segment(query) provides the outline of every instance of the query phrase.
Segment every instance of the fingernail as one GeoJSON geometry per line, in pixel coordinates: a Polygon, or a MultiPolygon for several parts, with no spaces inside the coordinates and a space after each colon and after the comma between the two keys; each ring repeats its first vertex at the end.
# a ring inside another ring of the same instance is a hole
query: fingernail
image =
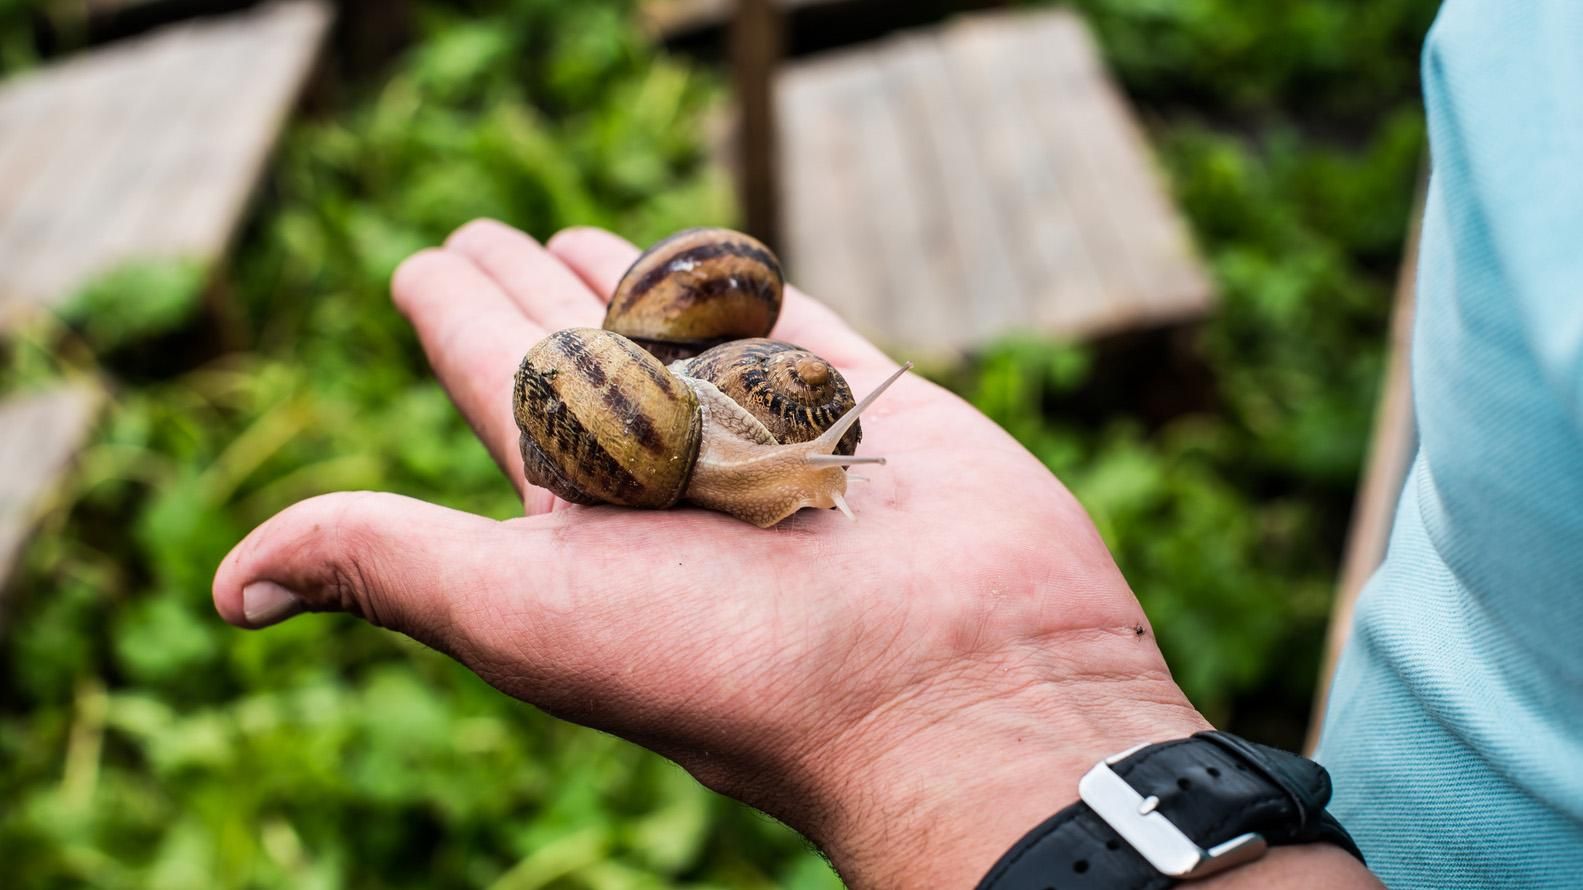
{"type": "Polygon", "coordinates": [[[277,623],[303,611],[304,605],[301,599],[284,587],[272,581],[258,581],[243,587],[242,600],[244,616],[249,626],[259,628],[277,623]]]}

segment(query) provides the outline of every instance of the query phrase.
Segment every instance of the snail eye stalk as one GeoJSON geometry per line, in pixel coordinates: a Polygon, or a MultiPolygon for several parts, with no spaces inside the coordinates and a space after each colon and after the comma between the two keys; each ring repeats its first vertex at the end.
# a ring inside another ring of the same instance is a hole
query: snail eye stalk
{"type": "Polygon", "coordinates": [[[806,462],[811,465],[820,467],[845,466],[860,464],[869,464],[882,465],[886,464],[886,458],[879,456],[860,456],[825,454],[810,454],[805,457],[806,462]]]}
{"type": "MultiPolygon", "coordinates": [[[[846,432],[857,422],[860,414],[901,377],[913,367],[913,363],[909,361],[903,365],[867,396],[847,412],[833,425],[811,443],[816,446],[815,450],[829,456],[846,432]]],[[[858,458],[842,457],[840,461],[844,464],[868,462],[858,458]]]]}

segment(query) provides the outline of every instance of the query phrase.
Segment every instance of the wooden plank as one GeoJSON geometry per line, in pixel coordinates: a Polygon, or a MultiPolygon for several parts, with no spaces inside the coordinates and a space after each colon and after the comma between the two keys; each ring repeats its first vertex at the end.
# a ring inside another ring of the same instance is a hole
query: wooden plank
{"type": "Polygon", "coordinates": [[[1031,118],[1043,127],[1045,145],[1067,153],[1080,171],[1080,178],[1067,197],[1079,203],[1091,254],[1105,273],[1108,295],[1106,315],[1093,319],[1092,330],[1115,330],[1141,323],[1157,323],[1200,315],[1207,311],[1212,288],[1196,257],[1185,223],[1176,212],[1140,128],[1121,93],[1104,68],[1098,48],[1081,20],[1072,13],[1060,11],[1030,20],[1027,27],[1004,29],[1005,52],[1023,63],[1043,67],[1045,89],[1030,96],[1031,118]]]}
{"type": "Polygon", "coordinates": [[[1342,560],[1339,583],[1332,609],[1305,750],[1311,753],[1318,743],[1335,668],[1350,636],[1358,596],[1384,558],[1402,489],[1418,443],[1412,403],[1411,372],[1411,342],[1416,300],[1416,274],[1425,185],[1421,180],[1406,251],[1400,267],[1390,326],[1387,363],[1367,461],[1355,503],[1342,560]]]}
{"type": "Polygon", "coordinates": [[[237,14],[174,25],[0,84],[0,264],[0,324],[11,313],[56,306],[97,275],[131,258],[184,257],[212,264],[227,247],[277,134],[312,68],[330,21],[330,6],[323,0],[278,0],[237,14]]]}
{"type": "MultiPolygon", "coordinates": [[[[924,188],[938,191],[951,238],[936,249],[953,254],[960,278],[953,286],[940,279],[934,289],[908,298],[933,301],[952,310],[945,326],[930,333],[933,340],[957,350],[972,342],[983,342],[1014,328],[1026,318],[1027,282],[1021,281],[1009,247],[1005,218],[999,213],[985,174],[979,137],[967,115],[936,35],[929,31],[917,36],[901,36],[875,58],[889,72],[885,86],[892,100],[910,108],[914,121],[915,154],[933,161],[933,169],[924,172],[924,188]]],[[[924,245],[910,244],[913,256],[924,255],[924,245]]]]}
{"type": "Polygon", "coordinates": [[[978,149],[964,129],[961,105],[949,85],[937,39],[915,32],[884,42],[882,51],[855,50],[829,54],[782,77],[782,91],[817,93],[808,103],[828,110],[817,120],[788,119],[785,178],[791,195],[820,193],[820,184],[838,176],[847,183],[840,210],[811,202],[788,206],[789,216],[812,215],[812,226],[793,221],[798,233],[789,244],[789,262],[800,281],[876,339],[921,358],[966,348],[1017,311],[1006,305],[1023,291],[1014,279],[991,198],[977,189],[978,149]],[[806,153],[799,146],[817,139],[807,135],[821,129],[839,131],[853,150],[839,157],[806,153]],[[854,276],[848,264],[830,264],[822,258],[851,250],[857,244],[863,273],[854,276]]]}
{"type": "Polygon", "coordinates": [[[1115,125],[1097,105],[1095,84],[1104,77],[1096,71],[1097,57],[1083,33],[1064,14],[1047,23],[1041,22],[1012,34],[996,34],[997,51],[1008,58],[1002,63],[1017,72],[1018,99],[1034,135],[1032,139],[1064,185],[1057,200],[1046,206],[1070,220],[1065,229],[1074,242],[1068,251],[1086,257],[1095,281],[1095,291],[1077,295],[1060,288],[1046,295],[1037,318],[1049,324],[1072,325],[1095,334],[1122,326],[1127,316],[1120,309],[1142,302],[1136,261],[1131,252],[1130,234],[1117,224],[1117,180],[1142,175],[1136,164],[1117,171],[1095,143],[1104,127],[1115,125]]]}
{"type": "Polygon", "coordinates": [[[952,327],[960,310],[957,300],[941,299],[940,294],[968,294],[968,282],[957,255],[942,192],[933,186],[937,164],[930,142],[913,137],[926,126],[918,104],[895,100],[889,89],[892,73],[869,54],[855,54],[850,61],[865,71],[869,79],[847,78],[861,84],[865,100],[848,119],[865,121],[860,151],[854,165],[858,181],[851,187],[861,199],[852,225],[866,225],[870,249],[863,260],[879,270],[878,280],[868,286],[873,302],[859,324],[879,331],[881,320],[886,326],[883,341],[895,343],[928,342],[941,330],[958,331],[952,327]],[[919,244],[933,248],[919,252],[919,244]]]}
{"type": "MultiPolygon", "coordinates": [[[[964,106],[985,154],[985,190],[999,200],[999,210],[1006,221],[1003,229],[1032,304],[1030,313],[1035,325],[1058,329],[1089,317],[1105,303],[1105,285],[1088,250],[1087,235],[1072,210],[1083,197],[1081,170],[1040,139],[1029,138],[1029,126],[1042,111],[1029,97],[1045,83],[1040,73],[1028,58],[1008,63],[999,21],[968,17],[952,25],[942,36],[948,62],[965,95],[964,106]]],[[[1104,208],[1092,208],[1089,215],[1101,214],[1104,208]]]]}
{"type": "Polygon", "coordinates": [[[793,273],[790,280],[806,290],[816,293],[845,317],[858,317],[873,311],[865,304],[880,298],[886,285],[883,268],[873,261],[875,246],[870,226],[848,231],[845,238],[826,242],[818,230],[829,216],[871,221],[872,217],[861,210],[865,196],[857,191],[863,184],[856,162],[864,153],[855,133],[840,123],[845,117],[862,112],[861,102],[874,94],[862,81],[833,66],[820,66],[808,69],[798,79],[780,79],[777,84],[777,105],[787,122],[797,122],[797,127],[780,127],[783,165],[781,202],[784,212],[785,249],[780,252],[789,270],[803,269],[821,275],[811,282],[793,273]],[[826,279],[846,283],[843,289],[827,294],[818,289],[826,279]],[[810,245],[823,245],[805,258],[797,253],[810,245]]]}
{"type": "Polygon", "coordinates": [[[70,384],[43,392],[12,396],[0,402],[0,595],[8,585],[29,535],[49,506],[50,499],[75,455],[85,446],[99,402],[98,392],[88,385],[70,384]]]}
{"type": "MultiPolygon", "coordinates": [[[[640,4],[638,11],[639,26],[653,40],[667,40],[712,28],[724,26],[732,17],[734,0],[648,0],[640,4]]],[[[800,8],[849,2],[853,0],[773,0],[774,6],[788,13],[800,8]]]]}
{"type": "Polygon", "coordinates": [[[852,323],[870,336],[912,356],[945,357],[1017,331],[1078,339],[1133,326],[1176,322],[1208,311],[1211,289],[1140,133],[1079,18],[1062,9],[980,15],[799,62],[782,71],[779,90],[788,97],[782,122],[788,266],[796,280],[840,308],[852,323]],[[859,264],[880,267],[880,275],[855,273],[851,260],[825,261],[862,244],[859,264]],[[833,178],[862,198],[855,207],[823,188],[833,178]],[[858,152],[841,156],[809,150],[840,139],[858,152]],[[839,128],[840,138],[810,131],[839,128]]]}
{"type": "Polygon", "coordinates": [[[1117,225],[1116,180],[1144,175],[1136,163],[1117,171],[1095,144],[1104,127],[1114,125],[1097,106],[1096,84],[1106,78],[1097,70],[1098,59],[1083,31],[1062,15],[1046,25],[1031,26],[1024,32],[998,38],[999,52],[1010,57],[1004,64],[1018,73],[1016,97],[1037,137],[1033,138],[1062,184],[1058,199],[1045,206],[1070,221],[1063,227],[1073,242],[1068,255],[1086,258],[1094,289],[1086,292],[1057,287],[1043,297],[1037,319],[1059,331],[1079,330],[1094,334],[1123,326],[1126,317],[1117,308],[1140,303],[1135,257],[1131,255],[1129,233],[1117,225]]]}
{"type": "Polygon", "coordinates": [[[892,96],[893,71],[869,52],[837,53],[780,82],[786,108],[800,126],[787,133],[788,218],[814,223],[790,236],[803,253],[789,253],[787,262],[800,273],[799,281],[861,327],[883,333],[883,340],[894,343],[926,342],[943,329],[957,336],[961,310],[956,300],[940,298],[969,292],[954,250],[950,213],[941,190],[932,186],[939,174],[931,143],[914,137],[926,124],[923,105],[892,96]],[[838,230],[827,227],[831,218],[844,221],[838,230]],[[920,243],[936,249],[919,251],[920,243]]]}
{"type": "MultiPolygon", "coordinates": [[[[193,122],[205,120],[207,110],[234,105],[248,112],[231,116],[230,124],[212,140],[183,140],[182,146],[188,153],[184,163],[170,163],[166,170],[170,207],[179,211],[167,235],[171,250],[216,257],[228,246],[254,185],[262,176],[268,156],[314,63],[330,19],[326,8],[305,6],[297,14],[269,16],[242,31],[246,42],[229,56],[229,64],[217,63],[215,80],[228,82],[230,89],[209,88],[205,93],[208,102],[186,119],[193,122]],[[216,188],[182,171],[204,169],[208,183],[231,182],[232,188],[216,188]],[[281,72],[281,77],[260,78],[259,70],[281,72]],[[214,226],[212,220],[232,220],[232,225],[214,226]],[[175,191],[177,182],[185,188],[175,191]]],[[[158,200],[152,192],[142,205],[158,219],[158,200]]]]}
{"type": "MultiPolygon", "coordinates": [[[[243,31],[172,44],[160,57],[166,68],[177,72],[206,71],[203,84],[176,91],[164,113],[166,124],[160,131],[139,133],[128,143],[136,158],[103,166],[119,174],[124,187],[111,203],[115,210],[103,213],[97,241],[106,257],[135,256],[150,231],[179,227],[188,219],[201,226],[229,216],[191,207],[181,196],[189,188],[206,187],[211,180],[200,155],[214,144],[208,139],[193,139],[194,128],[204,126],[204,112],[236,87],[235,63],[252,61],[257,54],[249,51],[253,43],[243,31]]],[[[163,251],[201,256],[217,255],[219,248],[207,249],[203,245],[165,229],[163,251]]],[[[232,96],[238,107],[248,107],[249,96],[232,96]]],[[[216,134],[212,138],[223,139],[230,134],[216,134]]],[[[233,125],[233,133],[244,128],[233,125]]]]}
{"type": "Polygon", "coordinates": [[[0,197],[0,267],[7,271],[0,279],[0,316],[6,307],[6,293],[18,286],[20,265],[40,252],[47,243],[40,233],[50,225],[50,194],[63,175],[56,172],[71,147],[89,141],[95,119],[111,104],[117,71],[127,54],[127,48],[117,47],[68,66],[25,75],[16,81],[6,82],[0,90],[0,102],[21,93],[16,102],[7,102],[10,109],[0,133],[0,197]]]}
{"type": "Polygon", "coordinates": [[[746,231],[773,248],[781,247],[775,100],[773,76],[783,50],[783,24],[779,8],[770,0],[738,0],[731,31],[731,62],[739,119],[739,191],[746,231]]]}
{"type": "Polygon", "coordinates": [[[149,141],[140,137],[142,122],[160,114],[160,105],[185,76],[191,78],[190,54],[170,52],[139,62],[138,56],[120,55],[130,63],[103,67],[107,80],[93,80],[81,100],[63,102],[55,108],[54,117],[67,117],[67,134],[57,143],[12,217],[23,230],[12,229],[4,238],[8,242],[22,245],[18,260],[8,267],[8,284],[27,287],[35,294],[59,293],[64,299],[77,281],[78,265],[63,257],[72,243],[114,258],[102,240],[103,227],[129,203],[150,164],[149,141]],[[105,154],[110,146],[119,146],[121,151],[105,154]]]}

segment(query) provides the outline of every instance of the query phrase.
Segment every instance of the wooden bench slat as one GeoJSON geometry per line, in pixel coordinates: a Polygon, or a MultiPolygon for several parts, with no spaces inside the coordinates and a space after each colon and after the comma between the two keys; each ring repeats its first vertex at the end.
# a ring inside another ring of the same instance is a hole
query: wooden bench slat
{"type": "Polygon", "coordinates": [[[0,320],[15,306],[55,306],[91,279],[130,258],[185,257],[212,263],[227,247],[273,143],[316,58],[330,21],[330,7],[322,0],[279,0],[240,13],[170,26],[0,84],[0,120],[21,124],[0,134],[0,232],[0,320]]]}
{"type": "Polygon", "coordinates": [[[955,22],[944,35],[948,60],[967,94],[966,108],[979,110],[980,141],[990,158],[986,168],[988,190],[999,199],[1006,223],[1003,227],[1029,293],[1029,315],[1040,327],[1059,327],[1089,317],[1105,299],[1105,289],[1071,205],[1075,174],[1042,139],[1029,137],[1029,129],[1045,111],[1043,102],[1030,100],[1030,93],[1041,88],[1044,79],[1032,65],[1007,60],[1002,30],[991,19],[971,18],[955,22]]]}
{"type": "Polygon", "coordinates": [[[1058,103],[1050,94],[1042,98],[1050,113],[1036,116],[1046,127],[1082,138],[1051,136],[1049,142],[1068,150],[1081,176],[1068,196],[1084,203],[1091,252],[1105,258],[1102,266],[1108,277],[1110,324],[1118,327],[1144,320],[1162,320],[1206,312],[1212,287],[1196,258],[1187,227],[1174,208],[1147,143],[1119,88],[1105,72],[1097,45],[1075,15],[1064,13],[1043,18],[1011,36],[1022,41],[1016,57],[1043,67],[1050,87],[1070,91],[1071,100],[1058,103]]]}
{"type": "Polygon", "coordinates": [[[817,294],[820,279],[832,277],[850,284],[840,292],[820,295],[846,317],[859,317],[870,311],[864,304],[877,298],[884,285],[883,269],[873,261],[874,248],[866,226],[860,234],[830,243],[816,257],[799,257],[797,246],[821,241],[817,228],[825,223],[825,213],[860,219],[864,214],[856,165],[863,149],[853,132],[838,122],[850,113],[853,100],[861,98],[861,90],[852,89],[854,81],[838,71],[823,67],[811,69],[798,79],[781,79],[777,86],[777,104],[785,118],[803,125],[792,129],[782,128],[782,157],[823,170],[823,174],[783,179],[782,205],[785,209],[786,246],[782,251],[789,270],[802,270],[806,275],[793,271],[790,280],[817,294]]]}
{"type": "MultiPolygon", "coordinates": [[[[951,240],[935,249],[954,254],[960,278],[954,285],[944,280],[917,297],[934,301],[950,309],[954,324],[933,334],[956,349],[962,347],[964,337],[980,343],[1018,324],[1025,302],[1024,283],[1020,281],[1004,235],[1005,220],[1000,216],[986,183],[976,134],[967,119],[936,39],[932,36],[902,37],[877,59],[890,67],[887,87],[894,98],[911,106],[919,155],[934,162],[925,186],[938,192],[951,240]]],[[[909,245],[915,256],[925,253],[924,245],[909,245]]]]}
{"type": "Polygon", "coordinates": [[[0,156],[6,160],[0,167],[0,194],[6,197],[0,204],[0,263],[8,272],[0,281],[0,310],[4,307],[8,293],[21,287],[21,264],[35,256],[46,244],[43,234],[50,226],[49,201],[59,175],[54,170],[65,162],[70,147],[83,142],[96,114],[107,104],[116,75],[115,66],[95,58],[78,65],[24,75],[17,87],[0,82],[0,96],[6,96],[13,89],[26,89],[28,95],[23,115],[16,125],[0,130],[0,156]],[[78,108],[88,108],[93,114],[73,113],[78,108]]]}
{"type": "Polygon", "coordinates": [[[273,106],[276,101],[290,101],[269,94],[258,96],[256,86],[272,87],[270,94],[290,86],[277,81],[259,81],[248,76],[249,69],[263,66],[271,33],[261,28],[250,34],[232,35],[231,45],[210,47],[211,62],[204,86],[191,96],[185,112],[189,127],[208,117],[225,113],[226,125],[204,134],[204,138],[175,140],[152,175],[143,181],[144,193],[139,203],[144,223],[159,233],[161,251],[179,255],[218,254],[224,241],[205,222],[239,215],[248,191],[221,186],[229,176],[253,182],[258,172],[250,161],[256,144],[273,142],[276,117],[273,106]],[[226,106],[258,109],[245,117],[219,111],[226,106]]]}
{"type": "MultiPolygon", "coordinates": [[[[0,401],[0,595],[8,585],[24,545],[74,457],[86,443],[100,400],[97,390],[85,384],[67,384],[43,392],[15,395],[0,401]]],[[[4,621],[4,611],[0,608],[0,622],[4,621]]]]}
{"type": "MultiPolygon", "coordinates": [[[[203,86],[179,90],[180,107],[171,107],[128,140],[128,148],[135,146],[136,155],[103,166],[120,176],[125,190],[115,202],[115,213],[105,215],[99,240],[106,268],[142,252],[163,255],[209,256],[217,252],[171,240],[156,242],[189,213],[173,199],[172,190],[182,187],[181,178],[208,186],[197,167],[186,159],[194,145],[201,146],[213,137],[208,133],[195,137],[194,128],[206,128],[205,109],[214,103],[220,88],[232,82],[221,74],[226,58],[247,52],[246,35],[239,31],[210,38],[171,42],[160,55],[163,70],[180,72],[205,71],[203,86]]],[[[43,293],[61,285],[39,284],[38,290],[43,293]]],[[[249,107],[245,99],[236,96],[236,107],[249,107]]],[[[207,213],[201,219],[210,220],[227,218],[207,213]]]]}
{"type": "MultiPolygon", "coordinates": [[[[206,157],[217,174],[228,169],[249,182],[256,182],[262,174],[276,134],[281,131],[303,80],[313,64],[328,18],[309,14],[274,18],[259,28],[259,39],[251,41],[248,54],[234,56],[229,74],[235,86],[232,101],[261,111],[239,119],[210,146],[206,157]],[[300,73],[296,79],[260,79],[253,73],[260,68],[300,73]]],[[[250,194],[246,189],[205,188],[190,182],[187,191],[187,212],[178,215],[188,225],[172,227],[170,249],[218,253],[226,247],[233,230],[200,226],[201,219],[240,219],[250,194]]]]}
{"type": "Polygon", "coordinates": [[[891,73],[868,55],[854,55],[852,63],[866,67],[876,84],[870,93],[869,108],[854,118],[867,121],[863,148],[855,165],[859,186],[865,198],[852,222],[866,224],[878,249],[864,258],[865,263],[882,270],[874,287],[876,304],[865,317],[890,320],[887,336],[901,343],[936,340],[942,331],[955,332],[957,305],[934,297],[939,293],[968,294],[967,283],[958,253],[951,249],[953,238],[941,190],[924,185],[937,174],[928,143],[915,135],[926,127],[917,104],[892,100],[894,84],[885,82],[891,73]],[[932,245],[935,249],[920,252],[917,245],[932,245]]]}
{"type": "Polygon", "coordinates": [[[1334,671],[1350,635],[1358,595],[1383,560],[1408,470],[1417,448],[1417,432],[1412,403],[1411,344],[1416,305],[1417,262],[1426,183],[1420,179],[1416,207],[1398,277],[1390,325],[1385,374],[1375,416],[1369,453],[1354,505],[1324,649],[1305,750],[1312,752],[1318,743],[1334,671]]]}
{"type": "Polygon", "coordinates": [[[1117,229],[1114,178],[1141,175],[1135,165],[1117,172],[1095,142],[1102,127],[1113,124],[1096,109],[1095,83],[1104,77],[1095,70],[1099,60],[1082,31],[1064,15],[1000,39],[1000,52],[1008,57],[1005,64],[1018,73],[1018,100],[1050,172],[1060,182],[1060,192],[1045,206],[1045,213],[1065,217],[1069,222],[1060,228],[1073,239],[1066,253],[1084,257],[1091,272],[1093,291],[1050,290],[1036,318],[1063,334],[1082,330],[1106,331],[1125,323],[1117,308],[1139,303],[1134,268],[1126,233],[1117,229]]]}
{"type": "Polygon", "coordinates": [[[891,115],[884,103],[880,86],[884,73],[860,57],[847,57],[838,77],[829,78],[824,100],[834,116],[830,124],[841,152],[830,160],[828,168],[842,166],[840,199],[855,222],[844,245],[849,268],[856,271],[864,285],[852,289],[842,309],[855,314],[893,313],[898,295],[894,269],[886,248],[890,241],[888,227],[893,220],[895,195],[890,189],[893,181],[882,175],[877,178],[873,159],[884,154],[893,167],[905,161],[871,144],[873,133],[858,134],[840,124],[843,120],[891,115]]]}
{"type": "Polygon", "coordinates": [[[1173,322],[1207,312],[1212,290],[1138,129],[1079,18],[1063,9],[979,15],[792,64],[780,76],[785,249],[793,278],[838,307],[859,330],[899,351],[922,357],[946,357],[1016,331],[1079,338],[1134,325],[1173,322]],[[841,195],[826,188],[832,178],[844,183],[841,195]]]}
{"type": "Polygon", "coordinates": [[[149,121],[160,121],[173,89],[192,73],[181,63],[195,60],[168,53],[143,63],[106,69],[109,81],[92,81],[81,100],[61,102],[60,116],[68,116],[69,127],[50,153],[50,157],[13,216],[25,230],[5,233],[4,242],[24,245],[22,254],[8,269],[9,285],[22,291],[42,294],[71,289],[81,272],[67,257],[71,243],[82,244],[88,252],[102,251],[104,268],[123,258],[107,250],[102,233],[127,205],[134,205],[138,184],[158,158],[150,156],[151,143],[139,131],[149,121]]]}
{"type": "MultiPolygon", "coordinates": [[[[734,11],[734,0],[648,0],[639,5],[638,18],[640,27],[653,38],[664,40],[685,34],[725,26],[734,11]]],[[[786,14],[805,7],[840,4],[852,0],[776,0],[776,6],[786,14]]]]}

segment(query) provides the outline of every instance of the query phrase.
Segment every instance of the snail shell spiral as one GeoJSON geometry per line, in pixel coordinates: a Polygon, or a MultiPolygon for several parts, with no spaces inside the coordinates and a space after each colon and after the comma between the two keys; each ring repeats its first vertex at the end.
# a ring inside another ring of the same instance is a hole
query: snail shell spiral
{"type": "Polygon", "coordinates": [[[520,446],[528,482],[548,489],[569,502],[585,504],[603,503],[660,508],[671,506],[684,495],[700,445],[702,420],[697,400],[690,387],[651,355],[626,338],[598,329],[568,329],[549,335],[525,356],[516,375],[512,410],[521,434],[520,446]]]}
{"type": "Polygon", "coordinates": [[[634,340],[664,362],[689,357],[725,341],[767,336],[779,315],[783,294],[783,277],[779,260],[767,246],[743,233],[721,228],[697,228],[681,231],[653,245],[636,260],[616,286],[602,327],[634,340]]]}
{"type": "MultiPolygon", "coordinates": [[[[672,363],[673,372],[708,381],[755,417],[780,443],[812,442],[857,404],[849,385],[839,372],[823,358],[790,343],[761,338],[732,341],[710,349],[693,358],[672,363]]],[[[841,439],[834,453],[852,456],[861,437],[860,424],[854,424],[841,439]]]]}

